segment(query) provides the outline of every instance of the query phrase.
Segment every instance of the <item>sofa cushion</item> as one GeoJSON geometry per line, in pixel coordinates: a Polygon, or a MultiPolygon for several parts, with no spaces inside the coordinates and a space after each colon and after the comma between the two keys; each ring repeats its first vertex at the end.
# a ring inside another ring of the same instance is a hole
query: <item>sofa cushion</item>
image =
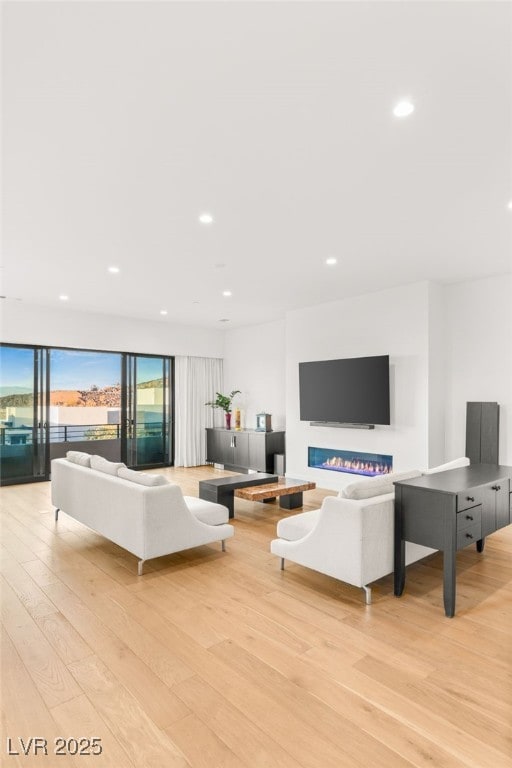
{"type": "Polygon", "coordinates": [[[91,455],[85,452],[75,451],[69,451],[65,454],[68,461],[87,467],[91,467],[91,455]]]}
{"type": "Polygon", "coordinates": [[[142,485],[150,487],[170,484],[169,482],[163,475],[140,472],[129,469],[124,465],[119,468],[117,473],[118,477],[142,485]]]}
{"type": "Polygon", "coordinates": [[[394,482],[411,479],[421,476],[420,470],[408,470],[410,471],[399,472],[355,481],[346,486],[338,495],[343,498],[359,500],[366,499],[385,494],[394,493],[394,482]]]}
{"type": "Polygon", "coordinates": [[[113,475],[117,475],[119,469],[126,466],[123,462],[112,462],[100,456],[96,455],[91,456],[90,464],[91,468],[98,471],[113,475]]]}
{"type": "Polygon", "coordinates": [[[471,463],[468,457],[461,457],[459,458],[430,469],[428,469],[422,474],[428,475],[449,470],[467,466],[471,463]]]}
{"type": "Polygon", "coordinates": [[[321,511],[318,509],[297,514],[280,520],[277,524],[277,536],[288,541],[294,541],[302,538],[310,532],[315,526],[321,511]]]}
{"type": "Polygon", "coordinates": [[[199,520],[204,523],[211,525],[219,525],[229,522],[229,511],[226,506],[194,497],[184,496],[185,503],[192,514],[199,520]]]}

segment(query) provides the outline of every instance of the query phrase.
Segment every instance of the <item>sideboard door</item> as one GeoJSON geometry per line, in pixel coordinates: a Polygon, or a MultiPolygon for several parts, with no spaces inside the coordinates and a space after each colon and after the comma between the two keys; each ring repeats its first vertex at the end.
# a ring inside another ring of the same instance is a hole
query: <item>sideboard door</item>
{"type": "Polygon", "coordinates": [[[510,496],[509,481],[507,480],[497,482],[499,489],[496,493],[496,528],[501,528],[510,524],[511,520],[510,511],[510,496]]]}

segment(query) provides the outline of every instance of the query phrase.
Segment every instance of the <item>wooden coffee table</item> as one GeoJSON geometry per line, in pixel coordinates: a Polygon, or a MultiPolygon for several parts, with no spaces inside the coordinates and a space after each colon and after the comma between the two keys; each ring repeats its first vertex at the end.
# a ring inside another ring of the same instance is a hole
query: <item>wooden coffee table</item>
{"type": "Polygon", "coordinates": [[[226,506],[229,511],[229,518],[234,518],[234,500],[233,495],[235,490],[248,486],[256,486],[262,484],[276,483],[279,479],[278,475],[274,475],[263,473],[254,473],[252,474],[239,474],[226,477],[205,479],[199,482],[199,498],[226,506]]]}
{"type": "Polygon", "coordinates": [[[313,482],[309,482],[287,478],[281,478],[276,482],[265,484],[261,484],[256,487],[250,487],[238,488],[233,492],[236,497],[251,501],[272,501],[279,496],[279,506],[284,509],[295,509],[303,506],[303,492],[309,490],[315,489],[317,485],[313,482]]]}

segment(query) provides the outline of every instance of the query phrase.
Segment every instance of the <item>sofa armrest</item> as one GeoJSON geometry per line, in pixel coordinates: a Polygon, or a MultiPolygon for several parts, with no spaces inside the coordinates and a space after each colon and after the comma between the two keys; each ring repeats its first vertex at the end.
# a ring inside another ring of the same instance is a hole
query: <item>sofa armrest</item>
{"type": "Polygon", "coordinates": [[[340,530],[350,532],[360,540],[381,535],[386,525],[393,525],[394,515],[394,493],[390,493],[379,496],[361,500],[349,499],[329,496],[324,499],[316,527],[327,533],[334,533],[340,530]]]}
{"type": "Polygon", "coordinates": [[[152,494],[146,494],[143,514],[144,548],[143,558],[148,559],[169,553],[218,541],[232,537],[235,530],[231,524],[210,525],[197,519],[187,506],[179,486],[166,485],[150,489],[152,494]]]}

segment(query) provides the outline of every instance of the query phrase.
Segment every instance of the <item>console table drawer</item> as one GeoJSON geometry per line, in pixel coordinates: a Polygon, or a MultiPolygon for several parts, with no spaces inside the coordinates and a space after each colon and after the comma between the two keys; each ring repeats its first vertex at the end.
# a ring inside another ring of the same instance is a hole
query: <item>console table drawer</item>
{"type": "Polygon", "coordinates": [[[482,513],[482,509],[481,505],[479,505],[457,513],[457,533],[468,528],[478,525],[481,526],[482,513]]]}
{"type": "Polygon", "coordinates": [[[456,549],[459,550],[477,542],[477,541],[481,539],[481,525],[474,523],[471,527],[465,528],[457,532],[457,545],[456,549]]]}
{"type": "Polygon", "coordinates": [[[473,488],[457,494],[457,511],[459,512],[463,510],[468,509],[477,505],[481,505],[483,501],[483,487],[478,488],[473,488]]]}

